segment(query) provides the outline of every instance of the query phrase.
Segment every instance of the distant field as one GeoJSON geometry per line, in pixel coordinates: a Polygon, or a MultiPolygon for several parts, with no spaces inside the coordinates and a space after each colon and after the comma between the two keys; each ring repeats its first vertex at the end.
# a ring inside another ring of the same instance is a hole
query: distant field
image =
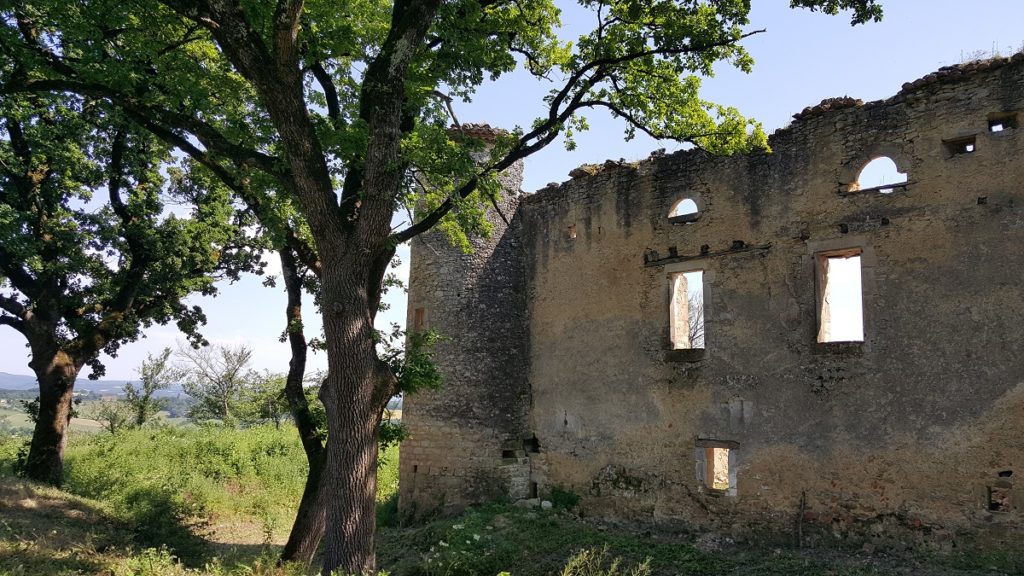
{"type": "Polygon", "coordinates": [[[10,406],[2,406],[0,409],[0,421],[6,421],[9,426],[16,428],[31,428],[32,424],[25,413],[18,408],[10,406]]]}

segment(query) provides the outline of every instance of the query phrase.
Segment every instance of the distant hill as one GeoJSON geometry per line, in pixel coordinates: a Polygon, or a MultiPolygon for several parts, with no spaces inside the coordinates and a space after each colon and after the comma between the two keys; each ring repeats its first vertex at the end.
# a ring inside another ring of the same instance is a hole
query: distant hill
{"type": "MultiPolygon", "coordinates": [[[[127,380],[90,380],[83,376],[75,382],[75,391],[90,392],[100,394],[120,394],[127,380]]],[[[20,391],[37,389],[36,376],[12,374],[0,371],[0,390],[13,390],[20,391]]],[[[158,396],[176,396],[183,391],[180,385],[174,385],[169,389],[158,392],[158,396]]]]}
{"type": "Polygon", "coordinates": [[[36,378],[33,376],[18,375],[0,372],[0,389],[11,390],[28,390],[36,388],[36,378]]]}

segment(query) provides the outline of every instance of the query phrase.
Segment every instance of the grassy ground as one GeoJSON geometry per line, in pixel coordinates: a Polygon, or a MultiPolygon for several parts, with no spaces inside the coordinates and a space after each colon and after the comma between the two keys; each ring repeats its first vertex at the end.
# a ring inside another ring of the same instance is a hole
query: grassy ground
{"type": "MultiPolygon", "coordinates": [[[[2,474],[15,451],[11,442],[0,441],[0,576],[96,574],[151,576],[294,576],[313,573],[304,567],[276,568],[276,556],[289,528],[305,474],[304,459],[294,429],[263,427],[240,430],[210,427],[131,431],[117,435],[75,435],[68,449],[67,492],[38,486],[2,474]]],[[[397,488],[397,450],[384,455],[379,477],[378,516],[381,526],[378,538],[378,563],[394,576],[491,576],[507,571],[513,576],[617,576],[750,575],[845,576],[898,575],[951,576],[1024,574],[1024,555],[1000,554],[935,558],[895,557],[838,551],[739,547],[707,538],[697,547],[693,535],[657,535],[583,521],[566,510],[529,510],[508,505],[493,505],[471,509],[460,516],[415,523],[403,522],[394,505],[397,488]],[[614,571],[610,566],[615,558],[622,559],[614,571]]]]}
{"type": "Polygon", "coordinates": [[[541,576],[561,574],[567,560],[580,550],[605,550],[607,563],[618,557],[622,569],[645,565],[652,576],[716,575],[747,576],[761,575],[828,576],[905,575],[923,576],[1024,575],[1024,554],[998,554],[934,558],[863,553],[837,550],[778,548],[732,545],[704,538],[706,546],[697,547],[693,535],[657,535],[583,521],[566,511],[526,510],[512,506],[493,505],[469,510],[460,517],[436,519],[423,525],[382,529],[378,544],[378,560],[396,576],[453,576],[494,575],[506,569],[513,576],[541,576]]]}

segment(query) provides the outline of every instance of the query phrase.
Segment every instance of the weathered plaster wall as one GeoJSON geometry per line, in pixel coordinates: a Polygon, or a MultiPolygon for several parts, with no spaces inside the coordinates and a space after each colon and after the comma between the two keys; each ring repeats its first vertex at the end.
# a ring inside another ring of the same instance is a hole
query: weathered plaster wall
{"type": "MultiPolygon", "coordinates": [[[[773,153],[721,158],[693,151],[576,170],[577,178],[523,199],[515,217],[525,248],[526,335],[511,331],[479,354],[521,352],[503,374],[533,392],[528,425],[505,426],[503,419],[463,421],[459,412],[434,411],[462,434],[498,430],[501,437],[536,435],[541,450],[527,461],[541,493],[556,487],[576,491],[587,514],[706,527],[742,535],[754,532],[792,533],[798,524],[811,539],[832,533],[870,540],[949,544],[984,527],[997,545],[1018,543],[1024,497],[1024,353],[1018,348],[1024,322],[1024,210],[1024,127],[990,133],[988,116],[1024,110],[1024,60],[1019,57],[948,69],[914,83],[889,100],[865,104],[839,99],[806,111],[771,139],[773,153]],[[817,344],[816,252],[843,248],[861,248],[865,340],[858,344],[817,344]],[[668,350],[669,273],[704,270],[706,350],[702,357],[668,350]],[[710,494],[697,477],[695,447],[699,438],[733,442],[736,496],[710,494]],[[891,194],[850,191],[859,171],[872,157],[891,156],[910,179],[891,194]],[[666,216],[680,198],[693,198],[701,211],[696,223],[674,223],[666,216]],[[975,136],[974,153],[952,154],[948,140],[975,136]],[[993,488],[1010,497],[999,512],[988,510],[988,491],[993,488]]],[[[503,399],[504,379],[472,378],[489,389],[468,397],[520,415],[518,400],[503,399]]],[[[450,259],[413,265],[413,296],[431,289],[419,285],[422,266],[450,268],[450,259]]],[[[405,410],[414,434],[423,434],[416,405],[405,410]]],[[[469,371],[446,394],[462,395],[469,371]]],[[[403,495],[409,477],[403,451],[403,495]]]]}

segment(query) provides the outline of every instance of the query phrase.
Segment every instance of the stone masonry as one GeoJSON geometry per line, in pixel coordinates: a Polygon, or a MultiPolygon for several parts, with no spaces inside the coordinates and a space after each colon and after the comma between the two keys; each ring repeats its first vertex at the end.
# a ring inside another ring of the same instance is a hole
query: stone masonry
{"type": "Polygon", "coordinates": [[[964,543],[1021,547],[1024,497],[1024,154],[1024,55],[942,68],[883,101],[828,100],[795,116],[794,123],[770,137],[772,152],[718,158],[697,150],[575,169],[572,180],[528,195],[518,194],[519,167],[505,176],[511,199],[493,215],[494,233],[466,256],[434,234],[413,242],[408,325],[433,328],[450,338],[436,350],[446,387],[407,398],[403,412],[412,437],[401,446],[400,506],[416,512],[465,506],[497,497],[521,499],[563,490],[579,494],[581,514],[609,519],[712,530],[736,536],[866,541],[872,545],[950,548],[964,543]],[[829,265],[847,257],[859,262],[864,338],[821,343],[829,265]],[[676,349],[671,332],[675,274],[702,271],[705,347],[676,349]],[[908,181],[883,189],[863,189],[857,179],[867,162],[882,155],[892,159],[908,181]],[[696,216],[670,217],[672,207],[687,197],[699,208],[696,216]]]}

